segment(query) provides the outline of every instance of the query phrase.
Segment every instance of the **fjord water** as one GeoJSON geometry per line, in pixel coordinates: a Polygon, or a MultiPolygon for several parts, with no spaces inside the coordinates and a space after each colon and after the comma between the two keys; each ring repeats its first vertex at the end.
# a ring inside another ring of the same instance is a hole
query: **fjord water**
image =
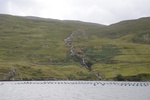
{"type": "Polygon", "coordinates": [[[150,82],[127,82],[99,81],[18,81],[6,82],[1,81],[0,84],[0,100],[150,100],[150,82]]]}

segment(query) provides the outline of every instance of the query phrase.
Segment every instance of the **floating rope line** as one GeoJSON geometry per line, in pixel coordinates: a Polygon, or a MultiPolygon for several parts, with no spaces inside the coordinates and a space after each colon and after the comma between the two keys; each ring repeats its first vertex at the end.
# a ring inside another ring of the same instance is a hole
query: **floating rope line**
{"type": "MultiPolygon", "coordinates": [[[[47,85],[45,84],[54,85],[88,85],[99,86],[97,85],[106,86],[110,85],[109,86],[111,85],[112,87],[113,85],[118,86],[139,86],[143,87],[146,86],[150,86],[150,82],[104,82],[96,81],[98,82],[86,81],[88,82],[84,81],[53,81],[49,82],[51,81],[38,82],[34,82],[30,81],[31,82],[10,82],[11,85],[37,85],[35,84],[40,85],[47,85]]],[[[1,81],[0,86],[6,85],[4,84],[9,84],[9,82],[2,82],[1,81]]]]}

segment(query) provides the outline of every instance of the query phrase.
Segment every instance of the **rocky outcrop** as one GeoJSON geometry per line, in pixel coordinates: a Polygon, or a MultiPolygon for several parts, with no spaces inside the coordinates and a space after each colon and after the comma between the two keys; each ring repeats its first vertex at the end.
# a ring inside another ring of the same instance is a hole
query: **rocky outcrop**
{"type": "Polygon", "coordinates": [[[15,76],[19,76],[19,73],[16,68],[12,68],[8,73],[7,75],[7,79],[10,80],[15,80],[15,76]]]}

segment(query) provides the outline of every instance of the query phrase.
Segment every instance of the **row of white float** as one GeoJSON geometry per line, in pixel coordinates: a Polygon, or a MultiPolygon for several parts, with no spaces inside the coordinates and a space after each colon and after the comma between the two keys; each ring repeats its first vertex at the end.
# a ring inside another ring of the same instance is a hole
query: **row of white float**
{"type": "Polygon", "coordinates": [[[67,84],[65,85],[69,84],[67,85],[71,84],[69,85],[74,84],[78,85],[76,84],[88,85],[95,85],[93,86],[99,85],[103,85],[101,86],[107,85],[111,85],[126,86],[149,86],[150,84],[150,82],[125,82],[127,81],[123,82],[124,81],[120,82],[116,81],[117,82],[113,81],[113,82],[108,81],[110,82],[104,81],[14,81],[10,82],[0,82],[0,85],[4,85],[10,83],[12,85],[19,85],[23,84],[21,85],[30,84],[67,84]]]}

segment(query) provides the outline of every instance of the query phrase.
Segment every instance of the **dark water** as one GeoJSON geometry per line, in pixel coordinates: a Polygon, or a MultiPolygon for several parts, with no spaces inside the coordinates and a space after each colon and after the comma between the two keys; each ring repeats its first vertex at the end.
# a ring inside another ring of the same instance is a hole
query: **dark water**
{"type": "Polygon", "coordinates": [[[1,80],[0,85],[0,100],[150,100],[150,82],[127,82],[99,81],[27,81],[7,82],[2,82],[1,80]]]}

